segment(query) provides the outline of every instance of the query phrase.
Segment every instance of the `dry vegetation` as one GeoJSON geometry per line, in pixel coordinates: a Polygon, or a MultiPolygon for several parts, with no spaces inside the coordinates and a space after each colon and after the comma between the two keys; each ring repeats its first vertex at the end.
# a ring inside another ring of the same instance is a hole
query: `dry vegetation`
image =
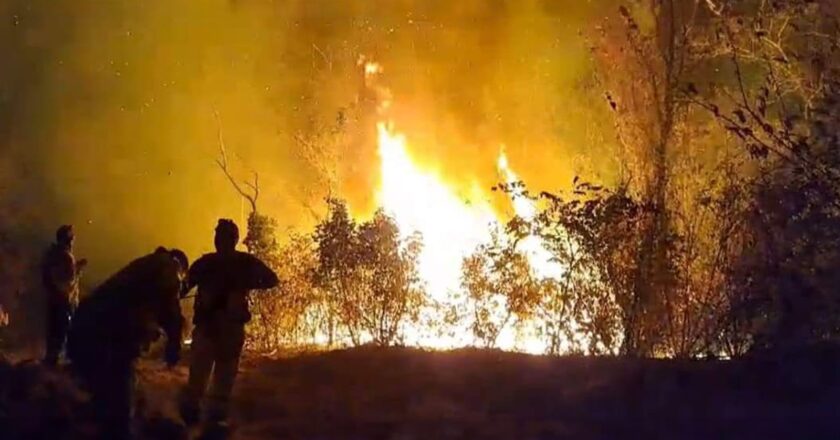
{"type": "MultiPolygon", "coordinates": [[[[248,347],[259,355],[318,347],[381,346],[276,360],[253,358],[243,371],[237,418],[242,438],[619,438],[624,437],[741,438],[818,437],[836,427],[832,412],[839,402],[836,351],[823,345],[840,337],[840,251],[840,120],[840,28],[830,2],[640,0],[621,8],[585,36],[591,40],[596,85],[611,110],[620,148],[621,179],[610,187],[575,178],[572,191],[531,193],[524,182],[500,184],[499,191],[531,200],[540,210],[533,219],[513,218],[495,237],[464,260],[459,303],[433,302],[416,272],[423,237],[402,235],[395,220],[381,211],[365,222],[354,219],[340,199],[326,199],[327,213],[313,230],[278,241],[277,223],[257,210],[258,178],[246,188],[228,173],[225,157],[219,164],[240,192],[251,195],[246,247],[275,268],[284,282],[275,290],[253,295],[248,347]],[[468,332],[474,345],[495,348],[503,328],[533,328],[549,354],[615,355],[604,357],[539,357],[472,350],[438,354],[382,346],[400,346],[416,328],[439,333],[468,332]],[[541,277],[528,263],[519,245],[528,237],[539,237],[565,274],[558,278],[541,277]]],[[[183,370],[163,374],[147,366],[152,401],[172,402],[172,396],[157,394],[183,380],[183,370]]],[[[0,277],[14,323],[19,290],[21,269],[2,263],[0,277]]],[[[0,234],[3,259],[13,254],[0,234]]]]}
{"type": "Polygon", "coordinates": [[[702,2],[648,1],[621,8],[591,35],[599,85],[605,92],[622,148],[623,178],[616,187],[603,187],[576,178],[572,192],[531,194],[523,183],[506,183],[497,187],[511,196],[532,199],[541,210],[533,219],[513,218],[496,237],[465,260],[459,304],[435,304],[424,294],[416,274],[417,253],[423,238],[402,239],[394,221],[381,212],[370,222],[356,223],[339,200],[327,200],[328,213],[312,234],[297,235],[283,247],[276,245],[270,220],[254,213],[251,234],[264,244],[250,248],[272,262],[289,279],[288,290],[255,298],[258,317],[252,329],[254,345],[267,349],[325,341],[330,346],[372,342],[387,346],[403,341],[406,327],[422,321],[422,310],[434,309],[436,332],[469,330],[476,345],[494,347],[503,328],[530,327],[540,336],[548,353],[600,353],[683,358],[738,356],[752,349],[773,349],[836,338],[839,298],[834,289],[840,244],[840,158],[837,146],[838,27],[828,5],[804,1],[721,3],[713,8],[702,2]],[[539,237],[566,274],[558,279],[540,277],[528,264],[519,244],[529,236],[539,237]]]}

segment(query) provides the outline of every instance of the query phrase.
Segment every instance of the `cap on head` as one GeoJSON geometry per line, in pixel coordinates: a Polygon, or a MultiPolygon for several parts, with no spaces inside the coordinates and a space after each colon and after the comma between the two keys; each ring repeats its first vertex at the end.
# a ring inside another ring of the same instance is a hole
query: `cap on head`
{"type": "Polygon", "coordinates": [[[217,251],[230,251],[234,250],[239,240],[239,230],[236,224],[231,219],[220,219],[217,224],[215,231],[215,244],[217,251]]]}
{"type": "Polygon", "coordinates": [[[57,243],[62,244],[68,244],[72,242],[74,238],[74,233],[72,225],[61,225],[57,230],[55,236],[57,243]]]}

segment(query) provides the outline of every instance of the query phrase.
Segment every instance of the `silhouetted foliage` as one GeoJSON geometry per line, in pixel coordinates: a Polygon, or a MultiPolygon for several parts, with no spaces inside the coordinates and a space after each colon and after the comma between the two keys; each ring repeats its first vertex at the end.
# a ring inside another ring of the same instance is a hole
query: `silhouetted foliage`
{"type": "Polygon", "coordinates": [[[463,318],[469,320],[471,330],[479,345],[486,347],[496,347],[501,332],[510,325],[514,327],[519,323],[528,319],[542,299],[541,283],[536,277],[526,256],[516,249],[515,243],[506,243],[495,233],[492,243],[480,246],[475,253],[464,259],[462,270],[462,286],[467,294],[467,316],[463,318]]]}
{"type": "Polygon", "coordinates": [[[796,0],[745,5],[723,2],[714,23],[715,35],[708,42],[709,52],[724,60],[730,75],[723,84],[690,84],[685,91],[687,100],[705,109],[751,158],[756,169],[753,179],[741,188],[749,197],[743,228],[744,242],[737,262],[733,265],[729,284],[732,307],[728,324],[742,326],[758,348],[782,347],[837,337],[839,328],[840,295],[836,293],[840,238],[840,156],[837,137],[838,119],[840,32],[834,11],[819,2],[796,0]]]}
{"type": "Polygon", "coordinates": [[[541,196],[547,203],[547,207],[537,219],[537,232],[548,243],[548,248],[566,270],[559,284],[561,290],[572,302],[573,319],[579,324],[574,331],[580,335],[574,343],[587,351],[635,354],[637,349],[631,345],[644,338],[645,310],[639,304],[640,298],[635,290],[641,256],[638,254],[643,236],[643,222],[650,211],[643,208],[640,203],[628,195],[625,187],[614,191],[583,182],[576,182],[572,197],[568,199],[544,192],[541,196]]]}
{"type": "MultiPolygon", "coordinates": [[[[545,206],[537,217],[529,222],[517,217],[507,225],[506,234],[513,239],[503,252],[484,252],[486,259],[522,255],[514,250],[517,245],[532,237],[539,237],[560,272],[558,276],[542,278],[530,272],[513,273],[509,275],[528,287],[534,294],[522,296],[527,307],[520,305],[517,309],[526,311],[546,343],[549,353],[633,353],[623,342],[632,339],[628,332],[638,332],[643,319],[642,310],[634,302],[634,289],[639,261],[639,248],[642,237],[642,221],[650,211],[628,195],[625,187],[615,191],[576,180],[574,189],[569,197],[545,192],[536,198],[545,206]]],[[[514,197],[532,197],[518,186],[502,185],[502,189],[514,197]]],[[[489,270],[498,272],[502,265],[489,265],[489,270]]],[[[504,288],[494,287],[495,292],[505,292],[504,288]]],[[[482,261],[473,256],[469,262],[482,261]]]]}
{"type": "Polygon", "coordinates": [[[417,260],[420,250],[420,239],[415,236],[401,238],[399,229],[392,219],[381,211],[377,211],[371,220],[357,224],[349,215],[343,202],[329,198],[329,216],[316,227],[315,235],[319,264],[315,274],[319,287],[325,290],[330,312],[334,312],[331,320],[330,335],[337,330],[345,332],[354,345],[370,342],[380,345],[391,345],[402,340],[406,324],[418,322],[420,311],[425,302],[425,295],[417,271],[417,260]]]}

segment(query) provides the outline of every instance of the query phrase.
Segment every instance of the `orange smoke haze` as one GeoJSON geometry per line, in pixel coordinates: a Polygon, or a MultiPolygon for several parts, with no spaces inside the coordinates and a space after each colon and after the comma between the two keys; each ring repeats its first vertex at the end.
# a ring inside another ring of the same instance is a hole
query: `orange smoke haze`
{"type": "Polygon", "coordinates": [[[358,62],[363,55],[381,64],[376,72],[392,95],[388,118],[407,140],[407,151],[416,167],[433,173],[460,200],[510,215],[514,209],[501,195],[487,196],[487,189],[507,177],[498,172],[501,144],[513,171],[535,189],[554,189],[566,186],[576,172],[609,180],[615,164],[608,161],[612,135],[602,129],[602,93],[591,81],[586,43],[580,35],[610,2],[544,1],[311,1],[177,1],[10,0],[0,6],[0,52],[5,66],[0,71],[0,197],[4,213],[0,227],[41,247],[57,224],[71,222],[78,226],[79,253],[91,259],[91,281],[102,277],[129,259],[160,244],[183,247],[193,258],[209,249],[216,217],[242,218],[245,207],[214,163],[218,150],[214,111],[218,111],[234,172],[246,179],[252,170],[261,174],[261,210],[279,219],[283,228],[309,228],[323,212],[322,198],[330,193],[346,198],[357,216],[367,214],[381,201],[383,176],[377,142],[383,133],[377,108],[384,100],[372,91],[358,62]]]}

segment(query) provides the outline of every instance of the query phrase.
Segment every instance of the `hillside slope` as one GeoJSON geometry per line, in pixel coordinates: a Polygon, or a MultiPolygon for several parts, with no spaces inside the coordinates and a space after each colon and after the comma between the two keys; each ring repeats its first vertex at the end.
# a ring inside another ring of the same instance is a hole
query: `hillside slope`
{"type": "MultiPolygon", "coordinates": [[[[243,363],[236,390],[233,419],[236,439],[380,439],[384,440],[437,439],[616,439],[620,438],[751,439],[808,439],[837,438],[840,427],[840,350],[824,348],[739,362],[690,362],[571,357],[554,358],[481,350],[435,352],[398,348],[388,349],[362,348],[278,359],[248,357],[243,363]]],[[[27,430],[26,438],[38,438],[38,428],[44,438],[84,438],[91,433],[82,401],[62,374],[46,371],[36,365],[0,363],[0,439],[13,438],[27,430]],[[48,436],[42,433],[46,426],[55,427],[48,436]]],[[[144,404],[142,410],[149,438],[177,438],[175,396],[188,375],[185,365],[167,371],[158,360],[142,360],[139,373],[144,404]]]]}
{"type": "MultiPolygon", "coordinates": [[[[745,362],[684,362],[571,357],[551,358],[492,351],[464,350],[449,352],[424,352],[419,350],[365,348],[283,359],[250,359],[244,363],[237,387],[234,419],[241,439],[285,438],[299,439],[479,439],[754,438],[837,438],[840,426],[840,390],[838,378],[840,356],[833,350],[814,351],[745,362]]],[[[143,368],[151,389],[169,391],[149,396],[155,407],[173,408],[174,389],[185,380],[186,370],[162,373],[157,366],[143,368]]]]}

